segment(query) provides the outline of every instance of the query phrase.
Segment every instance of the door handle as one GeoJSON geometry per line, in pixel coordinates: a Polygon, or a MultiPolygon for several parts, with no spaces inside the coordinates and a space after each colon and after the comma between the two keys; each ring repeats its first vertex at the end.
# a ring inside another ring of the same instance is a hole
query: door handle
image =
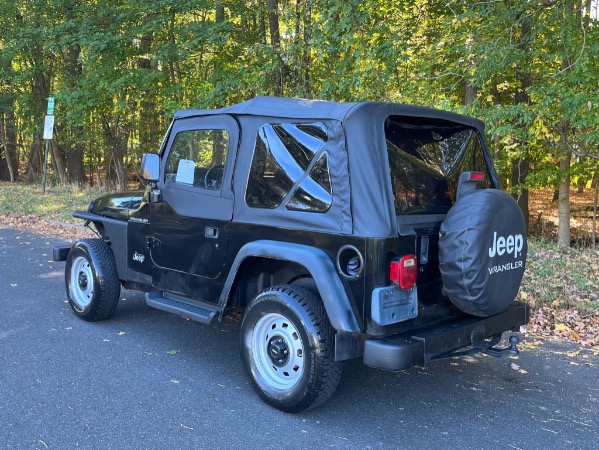
{"type": "Polygon", "coordinates": [[[214,227],[205,227],[205,237],[214,239],[218,238],[218,228],[214,227]]]}

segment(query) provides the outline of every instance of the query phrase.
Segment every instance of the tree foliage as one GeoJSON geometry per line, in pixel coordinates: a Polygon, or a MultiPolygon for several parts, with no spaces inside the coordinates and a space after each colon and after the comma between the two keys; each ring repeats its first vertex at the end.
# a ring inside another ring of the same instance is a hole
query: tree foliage
{"type": "Polygon", "coordinates": [[[51,155],[53,177],[59,182],[125,188],[143,152],[156,151],[172,114],[176,109],[221,107],[259,95],[279,95],[338,100],[386,100],[421,104],[473,114],[487,122],[488,139],[504,185],[521,199],[525,210],[528,187],[561,187],[565,196],[571,180],[589,182],[597,172],[599,157],[599,26],[596,0],[477,1],[379,0],[158,0],[151,2],[92,0],[0,0],[0,179],[35,181],[40,174],[43,148],[41,132],[48,95],[56,96],[56,126],[51,155]]]}

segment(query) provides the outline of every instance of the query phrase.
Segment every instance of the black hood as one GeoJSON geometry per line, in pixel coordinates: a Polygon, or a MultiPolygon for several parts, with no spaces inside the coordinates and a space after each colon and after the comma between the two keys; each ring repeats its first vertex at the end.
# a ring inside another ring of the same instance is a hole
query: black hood
{"type": "Polygon", "coordinates": [[[129,218],[130,212],[139,208],[143,198],[144,190],[130,192],[109,194],[96,199],[90,204],[89,211],[102,216],[126,220],[129,218]]]}

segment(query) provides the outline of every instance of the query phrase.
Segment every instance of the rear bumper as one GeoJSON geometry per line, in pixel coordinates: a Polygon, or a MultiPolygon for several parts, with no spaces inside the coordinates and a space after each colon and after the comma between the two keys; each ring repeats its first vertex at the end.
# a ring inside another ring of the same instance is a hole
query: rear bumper
{"type": "Polygon", "coordinates": [[[363,363],[369,366],[392,371],[402,370],[415,366],[422,366],[428,364],[431,360],[471,345],[474,345],[486,339],[500,334],[509,330],[517,330],[519,326],[529,322],[529,310],[528,305],[514,302],[505,312],[489,317],[483,318],[471,316],[467,316],[462,320],[415,330],[388,337],[367,339],[364,344],[363,363]]]}

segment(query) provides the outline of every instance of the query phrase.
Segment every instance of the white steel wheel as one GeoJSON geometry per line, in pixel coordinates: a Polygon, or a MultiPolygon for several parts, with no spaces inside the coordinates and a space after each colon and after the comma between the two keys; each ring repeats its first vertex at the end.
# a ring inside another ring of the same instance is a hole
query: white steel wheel
{"type": "Polygon", "coordinates": [[[288,389],[294,386],[302,376],[304,369],[304,349],[301,337],[298,331],[291,321],[281,314],[271,313],[260,318],[254,328],[251,345],[257,369],[265,380],[273,387],[279,389],[288,389]]]}
{"type": "Polygon", "coordinates": [[[266,403],[282,411],[292,413],[303,411],[322,404],[332,396],[341,378],[341,365],[334,357],[334,349],[335,333],[328,319],[323,303],[316,293],[306,288],[294,285],[283,285],[268,288],[259,294],[250,304],[245,314],[241,327],[241,353],[244,364],[256,392],[266,403]]]}
{"type": "Polygon", "coordinates": [[[81,256],[74,259],[70,272],[70,281],[69,289],[71,298],[76,307],[80,310],[84,310],[89,305],[93,298],[94,290],[93,274],[91,266],[85,257],[81,256]]]}

